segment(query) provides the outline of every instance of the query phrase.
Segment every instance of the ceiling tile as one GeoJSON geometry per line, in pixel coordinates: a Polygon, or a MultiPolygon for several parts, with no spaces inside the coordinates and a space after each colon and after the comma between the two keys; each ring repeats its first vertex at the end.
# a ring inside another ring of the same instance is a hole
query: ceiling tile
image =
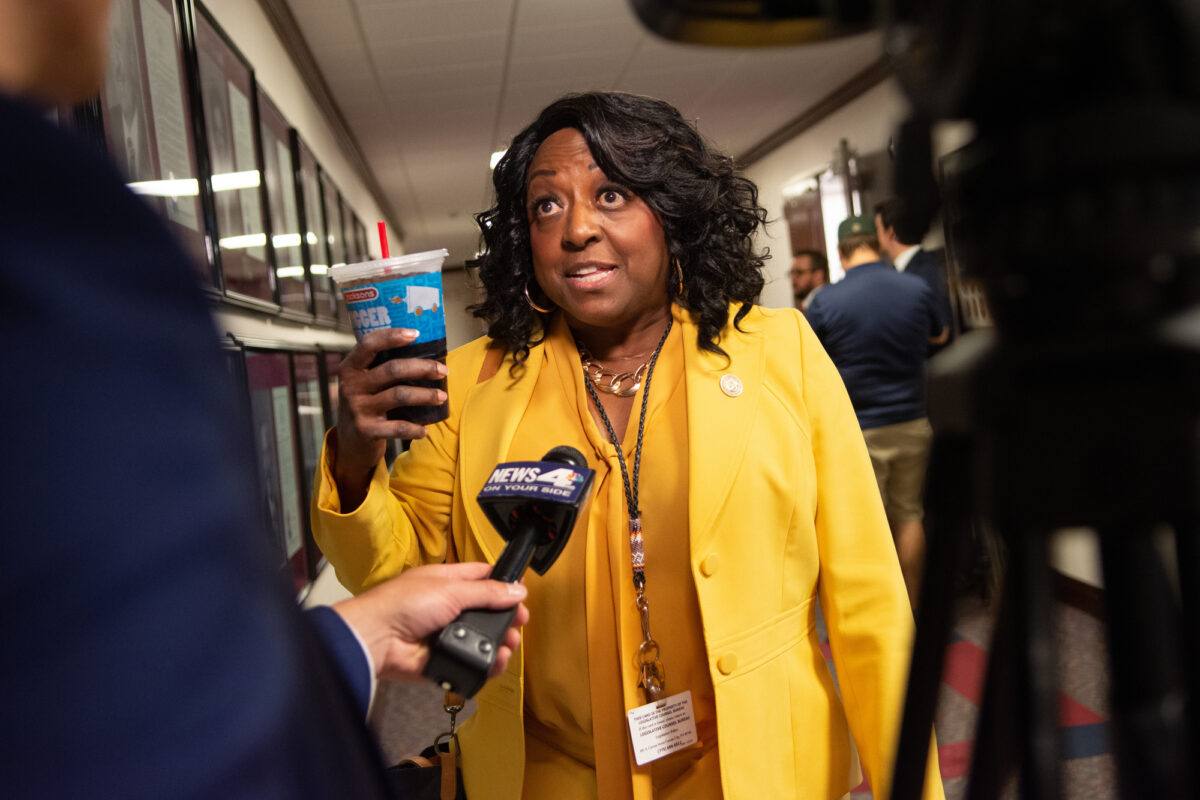
{"type": "Polygon", "coordinates": [[[509,29],[513,0],[417,0],[379,5],[358,1],[357,5],[367,39],[375,46],[441,36],[486,33],[509,29]]]}
{"type": "Polygon", "coordinates": [[[524,86],[554,85],[611,86],[620,75],[624,65],[622,60],[611,58],[611,54],[599,53],[582,53],[574,56],[554,56],[514,60],[509,67],[508,75],[509,85],[524,86]]]}
{"type": "Polygon", "coordinates": [[[601,20],[540,27],[529,27],[519,24],[513,34],[513,52],[515,57],[570,55],[583,52],[600,54],[608,53],[622,61],[621,54],[639,44],[648,34],[625,20],[601,20]]]}
{"type": "Polygon", "coordinates": [[[400,72],[380,72],[379,77],[381,88],[389,98],[401,100],[406,97],[414,97],[426,95],[453,95],[463,91],[485,90],[496,91],[500,88],[503,65],[498,63],[453,63],[439,68],[433,65],[428,65],[422,68],[400,72]]]}
{"type": "Polygon", "coordinates": [[[369,49],[379,72],[430,71],[440,70],[447,62],[460,63],[475,63],[484,62],[500,64],[505,60],[508,38],[505,31],[438,36],[398,43],[394,42],[381,43],[369,49]]]}
{"type": "Polygon", "coordinates": [[[519,0],[518,15],[518,24],[525,29],[533,29],[563,25],[620,22],[630,28],[640,30],[641,28],[627,0],[585,0],[519,0]]]}
{"type": "Polygon", "coordinates": [[[449,126],[463,126],[475,128],[489,127],[495,112],[496,91],[475,86],[457,87],[444,91],[406,91],[400,86],[388,86],[385,93],[386,104],[395,119],[404,119],[410,131],[417,125],[435,133],[449,126]]]}
{"type": "Polygon", "coordinates": [[[328,44],[348,43],[360,39],[356,18],[347,2],[305,4],[303,8],[296,8],[293,3],[293,15],[307,41],[320,41],[323,47],[328,44]]]}

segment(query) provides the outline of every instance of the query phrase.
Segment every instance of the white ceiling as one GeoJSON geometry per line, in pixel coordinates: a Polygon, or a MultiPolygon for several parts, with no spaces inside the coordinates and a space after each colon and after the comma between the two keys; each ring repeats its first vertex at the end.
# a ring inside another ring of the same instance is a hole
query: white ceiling
{"type": "Polygon", "coordinates": [[[699,47],[668,42],[646,32],[625,0],[286,0],[351,131],[399,219],[408,253],[442,247],[450,249],[449,267],[475,255],[479,234],[471,216],[491,204],[489,158],[551,101],[568,91],[619,90],[656,96],[674,104],[718,147],[736,157],[779,129],[877,60],[881,52],[881,35],[874,33],[798,47],[760,49],[699,47]]]}

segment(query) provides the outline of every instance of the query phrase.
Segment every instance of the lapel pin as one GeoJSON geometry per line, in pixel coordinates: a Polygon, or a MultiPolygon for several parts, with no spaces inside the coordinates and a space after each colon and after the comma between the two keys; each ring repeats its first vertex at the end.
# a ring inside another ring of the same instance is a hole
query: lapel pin
{"type": "Polygon", "coordinates": [[[720,378],[720,388],[728,397],[737,397],[743,392],[743,384],[737,376],[732,374],[726,374],[720,378]]]}

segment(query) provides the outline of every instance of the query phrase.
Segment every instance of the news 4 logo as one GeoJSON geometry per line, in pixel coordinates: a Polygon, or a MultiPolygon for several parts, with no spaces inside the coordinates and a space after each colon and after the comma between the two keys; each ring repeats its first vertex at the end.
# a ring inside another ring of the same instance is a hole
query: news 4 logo
{"type": "Polygon", "coordinates": [[[491,484],[541,482],[551,484],[560,488],[569,488],[584,481],[584,475],[570,468],[555,468],[543,472],[540,465],[500,465],[494,471],[486,483],[491,484]]]}
{"type": "Polygon", "coordinates": [[[582,492],[585,487],[590,470],[583,470],[555,462],[511,462],[496,466],[480,493],[479,498],[514,497],[540,497],[560,500],[582,492]]]}

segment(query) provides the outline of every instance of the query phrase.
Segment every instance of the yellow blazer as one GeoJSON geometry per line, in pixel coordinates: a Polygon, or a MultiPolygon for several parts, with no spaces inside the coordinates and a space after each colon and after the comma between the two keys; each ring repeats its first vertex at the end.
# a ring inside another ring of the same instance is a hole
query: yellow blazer
{"type": "MultiPolygon", "coordinates": [[[[850,730],[877,798],[887,798],[912,635],[912,619],[894,547],[859,426],[838,372],[798,311],[755,308],[741,323],[742,332],[728,327],[720,342],[729,359],[697,348],[696,329],[686,312],[674,309],[683,334],[690,451],[689,484],[690,551],[715,697],[722,785],[727,798],[839,798],[854,786],[850,730]],[[815,621],[818,594],[828,630],[841,692],[834,687],[818,644],[815,621]]],[[[526,412],[543,362],[539,346],[513,375],[509,355],[492,378],[477,383],[488,342],[486,337],[456,349],[448,358],[451,415],[397,460],[390,479],[381,463],[364,502],[350,514],[342,514],[324,453],[313,502],[315,538],[345,586],[355,593],[415,564],[443,561],[448,529],[460,560],[495,560],[504,544],[473,499],[495,465],[508,457],[513,433],[526,412]]],[[[478,693],[478,710],[461,730],[466,790],[472,800],[520,798],[524,766],[522,647],[505,673],[478,693]]],[[[932,744],[924,798],[943,797],[932,744]]]]}

